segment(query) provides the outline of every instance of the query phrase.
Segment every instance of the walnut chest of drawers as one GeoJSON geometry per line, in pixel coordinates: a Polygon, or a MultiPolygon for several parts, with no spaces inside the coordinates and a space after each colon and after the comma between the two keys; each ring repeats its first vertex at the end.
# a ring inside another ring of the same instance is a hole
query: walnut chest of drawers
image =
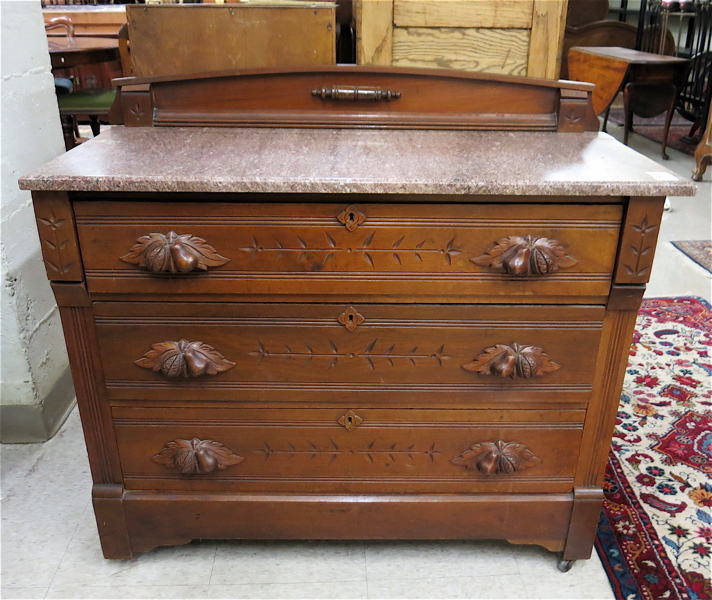
{"type": "Polygon", "coordinates": [[[197,538],[498,538],[546,546],[567,561],[589,557],[602,498],[602,478],[637,309],[650,271],[665,195],[694,193],[693,186],[595,130],[588,85],[476,75],[337,67],[333,68],[122,81],[114,118],[121,124],[21,180],[22,187],[32,190],[46,267],[60,307],[94,480],[94,505],[105,557],[114,559],[197,538]]]}

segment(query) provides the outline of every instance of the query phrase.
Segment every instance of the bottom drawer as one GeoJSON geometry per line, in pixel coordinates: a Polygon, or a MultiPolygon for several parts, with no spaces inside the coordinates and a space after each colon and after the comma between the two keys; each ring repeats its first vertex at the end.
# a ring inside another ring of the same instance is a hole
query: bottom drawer
{"type": "Polygon", "coordinates": [[[498,411],[494,410],[274,409],[129,408],[117,407],[112,410],[126,489],[139,490],[337,493],[429,493],[564,492],[572,491],[585,411],[533,410],[498,411]]]}

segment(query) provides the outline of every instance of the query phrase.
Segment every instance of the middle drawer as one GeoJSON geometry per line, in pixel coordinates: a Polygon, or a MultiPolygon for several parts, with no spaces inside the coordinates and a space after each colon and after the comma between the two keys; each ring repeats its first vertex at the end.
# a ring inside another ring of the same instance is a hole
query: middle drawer
{"type": "Polygon", "coordinates": [[[592,390],[597,346],[600,341],[604,308],[599,306],[520,306],[478,305],[456,306],[418,305],[265,304],[115,303],[94,303],[100,351],[110,401],[203,403],[231,401],[288,406],[295,402],[339,406],[357,402],[363,406],[449,406],[454,408],[487,407],[585,406],[592,390]]]}

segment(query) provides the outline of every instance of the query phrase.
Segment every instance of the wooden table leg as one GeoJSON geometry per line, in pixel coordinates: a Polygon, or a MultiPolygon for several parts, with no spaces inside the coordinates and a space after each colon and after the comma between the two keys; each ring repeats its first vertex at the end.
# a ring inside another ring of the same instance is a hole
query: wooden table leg
{"type": "Polygon", "coordinates": [[[711,104],[707,122],[707,126],[704,134],[699,144],[696,149],[695,154],[696,167],[691,178],[695,181],[701,181],[707,167],[712,161],[712,106],[711,104]]]}
{"type": "Polygon", "coordinates": [[[662,158],[665,160],[670,159],[666,152],[667,140],[675,106],[678,90],[674,83],[668,82],[630,82],[624,88],[624,111],[625,115],[623,143],[627,145],[629,133],[632,129],[633,115],[637,115],[643,118],[652,118],[664,112],[666,117],[661,146],[662,158]]]}

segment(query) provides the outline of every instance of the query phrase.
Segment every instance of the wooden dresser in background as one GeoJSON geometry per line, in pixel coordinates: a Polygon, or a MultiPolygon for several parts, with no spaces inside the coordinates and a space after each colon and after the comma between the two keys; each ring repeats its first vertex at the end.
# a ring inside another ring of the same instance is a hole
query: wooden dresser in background
{"type": "Polygon", "coordinates": [[[32,190],[46,267],[60,307],[94,480],[93,499],[105,557],[114,559],[197,538],[395,539],[496,538],[541,545],[563,555],[560,568],[590,556],[602,497],[603,475],[637,310],[650,272],[665,195],[694,194],[694,186],[596,130],[589,84],[427,70],[351,67],[307,67],[299,69],[122,80],[115,118],[122,124],[21,179],[21,187],[32,190]]]}

